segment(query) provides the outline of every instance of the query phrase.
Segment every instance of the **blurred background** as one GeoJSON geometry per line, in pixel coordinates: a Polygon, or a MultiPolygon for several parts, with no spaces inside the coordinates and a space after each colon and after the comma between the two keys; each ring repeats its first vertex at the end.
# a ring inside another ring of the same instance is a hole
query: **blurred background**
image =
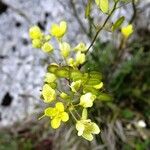
{"type": "MultiPolygon", "coordinates": [[[[30,40],[28,36],[28,28],[36,23],[44,32],[48,31],[52,23],[57,23],[65,19],[68,23],[68,33],[65,39],[74,45],[81,41],[85,42],[89,44],[95,33],[95,29],[92,26],[92,22],[99,25],[102,23],[106,16],[103,14],[94,6],[90,19],[85,19],[84,10],[88,0],[9,0],[0,0],[0,150],[88,150],[135,150],[148,150],[150,146],[150,82],[150,0],[139,1],[135,4],[135,0],[131,0],[131,3],[126,2],[122,8],[117,10],[110,21],[110,23],[124,14],[126,20],[124,23],[125,26],[129,22],[133,24],[134,28],[134,33],[124,47],[120,47],[120,30],[112,34],[107,27],[101,34],[97,40],[93,49],[88,56],[88,61],[84,68],[88,70],[96,70],[103,74],[103,80],[105,84],[105,91],[113,96],[113,101],[108,101],[107,98],[97,104],[90,111],[90,116],[94,121],[98,123],[101,129],[101,134],[96,136],[93,142],[90,143],[78,137],[71,124],[64,126],[60,129],[55,131],[50,128],[48,120],[44,119],[40,121],[37,120],[45,106],[40,99],[40,91],[48,63],[51,62],[51,58],[39,50],[32,48],[30,40]]],[[[56,52],[56,58],[59,60],[56,52]]]]}

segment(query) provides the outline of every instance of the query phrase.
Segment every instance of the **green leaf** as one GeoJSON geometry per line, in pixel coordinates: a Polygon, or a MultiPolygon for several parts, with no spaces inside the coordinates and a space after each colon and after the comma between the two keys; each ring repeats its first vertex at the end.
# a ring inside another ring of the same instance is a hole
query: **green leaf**
{"type": "Polygon", "coordinates": [[[54,89],[58,88],[57,87],[57,83],[55,82],[48,84],[54,89]]]}
{"type": "Polygon", "coordinates": [[[70,77],[73,81],[82,80],[83,74],[78,70],[72,70],[70,73],[70,77]]]}
{"type": "Polygon", "coordinates": [[[85,9],[85,18],[89,17],[90,16],[91,8],[92,0],[88,0],[88,2],[85,9]]]}
{"type": "Polygon", "coordinates": [[[108,94],[104,93],[100,93],[97,97],[98,100],[103,101],[112,101],[113,98],[111,98],[113,97],[108,94]]]}
{"type": "Polygon", "coordinates": [[[69,78],[69,71],[66,67],[62,67],[57,69],[55,74],[57,74],[55,75],[61,78],[69,78]]]}
{"type": "Polygon", "coordinates": [[[83,92],[86,93],[91,92],[93,95],[98,96],[99,94],[99,90],[95,89],[91,86],[89,85],[85,85],[83,88],[83,92]]]}
{"type": "Polygon", "coordinates": [[[103,13],[107,13],[109,9],[109,1],[107,0],[95,0],[96,3],[103,13]]]}
{"type": "Polygon", "coordinates": [[[95,78],[100,80],[101,82],[102,76],[103,75],[99,72],[93,71],[92,70],[89,74],[91,78],[95,78]]]}
{"type": "Polygon", "coordinates": [[[114,31],[121,26],[122,22],[123,23],[125,19],[125,17],[123,16],[121,17],[116,21],[112,27],[113,32],[114,31]]]}
{"type": "Polygon", "coordinates": [[[102,81],[97,78],[90,78],[87,82],[86,84],[89,85],[93,85],[91,86],[97,85],[102,81]]]}
{"type": "Polygon", "coordinates": [[[55,73],[55,72],[59,67],[56,65],[49,65],[47,69],[48,71],[48,72],[56,74],[55,73]]]}
{"type": "Polygon", "coordinates": [[[126,109],[122,111],[122,116],[127,119],[132,119],[134,115],[134,114],[130,109],[126,109]]]}

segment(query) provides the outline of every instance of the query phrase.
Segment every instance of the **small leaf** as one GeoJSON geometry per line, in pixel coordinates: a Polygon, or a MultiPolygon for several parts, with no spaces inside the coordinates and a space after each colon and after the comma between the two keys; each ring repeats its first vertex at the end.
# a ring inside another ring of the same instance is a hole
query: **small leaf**
{"type": "Polygon", "coordinates": [[[123,23],[125,19],[125,17],[123,16],[121,17],[116,21],[112,27],[113,32],[114,31],[121,26],[122,22],[123,23]]]}
{"type": "Polygon", "coordinates": [[[89,73],[91,78],[95,78],[101,80],[102,78],[102,74],[100,72],[92,71],[89,73]]]}
{"type": "Polygon", "coordinates": [[[55,72],[59,67],[56,65],[49,65],[47,69],[48,71],[48,72],[56,74],[55,73],[55,72]]]}
{"type": "Polygon", "coordinates": [[[88,2],[85,9],[85,18],[89,17],[90,16],[91,8],[92,0],[88,0],[88,2]]]}
{"type": "Polygon", "coordinates": [[[93,95],[98,96],[99,94],[99,90],[98,90],[94,88],[92,87],[94,86],[86,85],[85,85],[83,89],[83,92],[86,93],[91,92],[93,95]]]}
{"type": "Polygon", "coordinates": [[[109,4],[108,0],[95,0],[96,3],[102,11],[103,13],[107,13],[109,9],[109,4]]]}
{"type": "Polygon", "coordinates": [[[58,69],[57,69],[55,74],[59,77],[64,78],[69,78],[69,70],[67,68],[63,67],[62,67],[58,69]]]}
{"type": "Polygon", "coordinates": [[[98,95],[97,98],[98,100],[103,101],[111,101],[112,100],[112,96],[109,95],[105,93],[102,93],[98,95]]]}
{"type": "Polygon", "coordinates": [[[87,82],[86,84],[89,85],[93,85],[91,86],[97,85],[102,81],[97,78],[90,78],[87,82]]]}
{"type": "Polygon", "coordinates": [[[81,80],[83,76],[83,74],[78,70],[72,70],[70,74],[70,78],[74,81],[81,80]]]}

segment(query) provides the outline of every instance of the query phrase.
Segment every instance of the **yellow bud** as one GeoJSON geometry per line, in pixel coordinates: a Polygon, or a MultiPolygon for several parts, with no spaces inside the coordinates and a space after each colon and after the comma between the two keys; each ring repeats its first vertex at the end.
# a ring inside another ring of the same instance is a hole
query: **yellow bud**
{"type": "Polygon", "coordinates": [[[86,59],[85,58],[85,54],[84,54],[79,51],[78,51],[76,55],[76,63],[79,64],[83,64],[84,63],[86,59]]]}
{"type": "Polygon", "coordinates": [[[45,41],[49,41],[51,38],[51,36],[49,35],[45,35],[47,36],[44,36],[45,41]]]}
{"type": "Polygon", "coordinates": [[[33,39],[32,42],[32,46],[35,48],[41,48],[41,46],[42,44],[40,39],[33,39]]]}
{"type": "Polygon", "coordinates": [[[52,83],[52,82],[56,81],[57,78],[56,77],[53,73],[46,73],[46,75],[44,81],[48,83],[52,83]]]}
{"type": "Polygon", "coordinates": [[[87,50],[87,45],[86,47],[85,43],[81,42],[73,49],[76,51],[86,52],[87,50]]]}
{"type": "Polygon", "coordinates": [[[66,33],[67,27],[67,23],[65,21],[61,21],[59,25],[55,24],[52,24],[52,26],[50,32],[52,35],[58,38],[64,37],[62,36],[66,33]]]}
{"type": "Polygon", "coordinates": [[[42,49],[44,52],[49,52],[53,51],[53,46],[49,43],[47,42],[43,44],[42,49]]]}
{"type": "Polygon", "coordinates": [[[69,96],[65,93],[63,91],[60,95],[61,98],[64,99],[68,99],[69,96]]]}
{"type": "Polygon", "coordinates": [[[69,56],[70,50],[70,45],[68,43],[64,42],[62,43],[60,43],[60,45],[61,55],[65,58],[67,58],[69,56]]]}
{"type": "Polygon", "coordinates": [[[74,92],[77,92],[79,89],[81,85],[81,80],[77,80],[79,81],[72,82],[70,87],[72,88],[70,89],[74,92]]]}
{"type": "Polygon", "coordinates": [[[75,60],[73,58],[69,58],[68,60],[67,58],[67,64],[72,67],[75,67],[76,63],[75,65],[75,60]]]}
{"type": "Polygon", "coordinates": [[[125,38],[128,38],[133,32],[133,27],[130,23],[130,25],[125,26],[127,27],[122,27],[121,32],[125,38]]]}
{"type": "Polygon", "coordinates": [[[38,39],[42,38],[42,33],[39,27],[38,26],[34,26],[30,28],[29,31],[29,35],[31,39],[38,39]]]}

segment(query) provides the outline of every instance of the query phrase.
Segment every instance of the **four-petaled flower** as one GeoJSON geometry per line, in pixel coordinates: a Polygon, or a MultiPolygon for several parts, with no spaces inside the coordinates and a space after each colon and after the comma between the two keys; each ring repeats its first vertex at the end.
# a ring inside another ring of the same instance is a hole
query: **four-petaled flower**
{"type": "Polygon", "coordinates": [[[51,118],[52,120],[51,119],[51,124],[52,128],[56,129],[57,128],[60,126],[61,122],[61,121],[65,122],[69,120],[69,116],[67,112],[64,111],[64,106],[62,102],[57,102],[54,108],[50,107],[45,109],[45,116],[47,116],[51,118]]]}
{"type": "Polygon", "coordinates": [[[45,84],[43,87],[42,91],[42,95],[44,99],[45,104],[46,103],[49,103],[54,100],[55,100],[56,96],[56,93],[54,89],[49,86],[51,85],[45,84]]]}
{"type": "Polygon", "coordinates": [[[81,136],[86,139],[90,141],[94,140],[93,139],[93,135],[91,134],[99,134],[100,132],[100,130],[97,124],[93,122],[92,123],[90,119],[82,120],[82,119],[78,121],[77,120],[76,127],[76,128],[78,132],[78,136],[81,136]]]}
{"type": "Polygon", "coordinates": [[[130,24],[124,27],[122,27],[121,32],[125,38],[128,38],[133,32],[133,26],[130,24]]]}
{"type": "Polygon", "coordinates": [[[80,101],[79,105],[83,106],[84,108],[91,107],[93,106],[93,102],[96,98],[96,96],[89,92],[90,93],[87,93],[83,95],[80,97],[80,101]]]}
{"type": "Polygon", "coordinates": [[[67,23],[65,21],[61,21],[59,25],[57,24],[52,24],[52,26],[50,30],[51,35],[57,37],[58,38],[62,38],[65,33],[66,33],[67,27],[67,23]]]}

